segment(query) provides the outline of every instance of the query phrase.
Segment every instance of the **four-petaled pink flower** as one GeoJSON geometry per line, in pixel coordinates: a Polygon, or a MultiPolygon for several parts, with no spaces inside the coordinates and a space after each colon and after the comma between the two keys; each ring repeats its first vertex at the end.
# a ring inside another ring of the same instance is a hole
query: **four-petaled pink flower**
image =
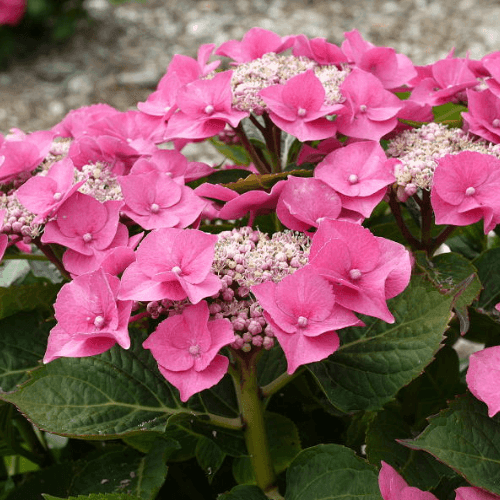
{"type": "Polygon", "coordinates": [[[455,155],[447,155],[439,160],[434,173],[431,195],[431,201],[435,216],[436,224],[450,224],[460,226],[468,225],[484,219],[484,230],[485,234],[492,230],[500,220],[500,199],[498,195],[500,187],[500,160],[491,155],[470,151],[464,151],[455,155]]]}
{"type": "Polygon", "coordinates": [[[343,108],[342,104],[325,105],[325,91],[321,82],[315,75],[312,69],[291,78],[283,85],[276,85],[265,88],[260,91],[260,95],[269,109],[269,115],[272,121],[281,129],[295,136],[301,141],[325,139],[329,137],[334,136],[337,128],[335,122],[328,120],[325,116],[336,112],[343,108]]]}
{"type": "Polygon", "coordinates": [[[151,232],[146,236],[136,251],[136,261],[129,266],[123,274],[121,290],[119,295],[120,299],[129,299],[141,301],[147,301],[167,299],[174,300],[181,300],[188,298],[193,303],[197,303],[202,299],[216,294],[221,289],[221,280],[211,272],[217,236],[192,229],[162,228],[151,232]]]}
{"type": "Polygon", "coordinates": [[[100,270],[77,277],[71,282],[64,285],[59,292],[54,306],[57,325],[52,329],[49,337],[47,350],[43,362],[47,363],[59,357],[82,357],[91,356],[105,352],[117,343],[124,349],[130,348],[130,341],[128,333],[128,325],[133,301],[122,301],[117,299],[120,283],[118,278],[100,270]]]}
{"type": "Polygon", "coordinates": [[[309,261],[318,273],[333,284],[337,303],[345,308],[381,319],[392,324],[394,319],[386,304],[386,300],[400,294],[406,287],[410,279],[411,271],[410,253],[400,244],[380,237],[376,237],[367,229],[357,224],[344,221],[326,219],[321,222],[311,245],[309,261]]]}
{"type": "Polygon", "coordinates": [[[331,286],[326,279],[319,276],[312,267],[307,266],[286,277],[279,283],[268,281],[251,287],[252,292],[264,310],[264,315],[284,351],[288,365],[288,373],[292,375],[299,366],[324,359],[337,350],[339,346],[339,338],[335,330],[354,325],[362,325],[358,318],[350,311],[336,304],[336,298],[331,286]]]}
{"type": "Polygon", "coordinates": [[[166,379],[180,391],[181,401],[186,402],[192,395],[216,385],[223,377],[227,371],[229,363],[228,357],[218,354],[220,349],[234,341],[234,332],[230,321],[226,319],[216,319],[209,322],[209,310],[206,302],[202,301],[195,305],[187,306],[181,314],[172,316],[161,322],[156,329],[143,344],[144,349],[149,349],[157,362],[159,370],[166,379]]]}
{"type": "Polygon", "coordinates": [[[394,468],[382,460],[382,466],[379,473],[379,487],[383,500],[438,500],[433,494],[408,485],[404,479],[400,476],[394,468]]]}

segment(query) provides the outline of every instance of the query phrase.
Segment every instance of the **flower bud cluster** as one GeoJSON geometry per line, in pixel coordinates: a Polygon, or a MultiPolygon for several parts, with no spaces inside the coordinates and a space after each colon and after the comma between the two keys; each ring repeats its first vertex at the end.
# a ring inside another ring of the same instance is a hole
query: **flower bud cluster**
{"type": "Polygon", "coordinates": [[[5,210],[3,222],[1,219],[1,232],[10,236],[11,238],[20,239],[27,244],[31,243],[31,240],[39,235],[41,231],[41,225],[32,223],[36,215],[25,208],[18,200],[14,192],[10,194],[2,194],[0,197],[0,210],[5,210]]]}
{"type": "Polygon", "coordinates": [[[241,111],[247,111],[261,116],[267,106],[259,94],[262,89],[279,84],[284,84],[291,78],[312,69],[323,85],[326,93],[325,104],[341,103],[344,99],[338,89],[350,71],[347,67],[339,70],[335,65],[327,65],[321,66],[316,62],[306,57],[278,54],[271,52],[249,62],[240,64],[234,69],[231,81],[233,93],[233,107],[241,111]]]}
{"type": "Polygon", "coordinates": [[[99,163],[84,165],[81,170],[77,173],[75,181],[77,182],[86,178],[86,182],[79,188],[80,192],[91,196],[103,203],[110,200],[123,200],[122,190],[115,176],[106,163],[97,162],[99,163]]]}
{"type": "Polygon", "coordinates": [[[248,227],[244,227],[220,233],[215,253],[212,269],[222,280],[222,288],[209,306],[211,316],[215,318],[226,318],[231,321],[235,334],[235,340],[231,347],[248,352],[254,347],[263,347],[269,350],[274,344],[274,334],[264,318],[261,307],[250,294],[250,286],[270,280],[277,282],[307,264],[310,243],[308,238],[301,233],[288,231],[274,234],[271,238],[266,234],[248,227]]]}
{"type": "Polygon", "coordinates": [[[500,145],[491,144],[483,140],[474,139],[461,129],[448,127],[442,124],[434,123],[429,123],[417,129],[407,130],[390,141],[386,152],[388,156],[398,158],[401,163],[396,165],[394,173],[399,187],[398,195],[403,198],[413,195],[418,188],[427,190],[431,188],[434,171],[437,165],[436,160],[448,154],[457,154],[463,151],[475,151],[492,155],[500,159],[500,145]]]}

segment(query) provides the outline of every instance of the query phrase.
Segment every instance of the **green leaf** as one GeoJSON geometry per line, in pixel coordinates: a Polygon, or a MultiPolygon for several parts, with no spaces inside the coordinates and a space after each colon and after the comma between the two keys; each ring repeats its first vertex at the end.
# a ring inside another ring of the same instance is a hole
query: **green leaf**
{"type": "MultiPolygon", "coordinates": [[[[265,420],[266,432],[269,440],[270,452],[276,474],[283,472],[301,450],[300,439],[297,429],[293,421],[286,417],[276,413],[266,412],[264,416],[265,420]]],[[[249,456],[237,458],[233,461],[233,474],[236,480],[240,484],[254,484],[255,480],[251,460],[249,456]]]]}
{"type": "Polygon", "coordinates": [[[312,171],[299,169],[291,171],[272,174],[262,174],[264,175],[251,174],[244,179],[239,180],[236,182],[225,184],[223,186],[231,189],[240,194],[254,190],[270,190],[275,184],[281,180],[286,180],[289,175],[300,177],[312,177],[313,173],[312,171]]]}
{"type": "Polygon", "coordinates": [[[218,496],[217,500],[268,500],[268,498],[262,491],[259,487],[251,485],[238,485],[232,489],[229,493],[222,494],[218,496]]]}
{"type": "Polygon", "coordinates": [[[426,365],[430,363],[438,349],[449,321],[452,298],[437,292],[431,284],[422,277],[414,276],[405,291],[387,302],[396,320],[392,325],[375,318],[362,317],[366,327],[353,327],[340,331],[341,345],[338,351],[325,360],[308,366],[328,398],[333,405],[344,412],[351,412],[359,410],[377,410],[394,397],[399,390],[422,372],[426,365]]]}
{"type": "Polygon", "coordinates": [[[239,145],[229,145],[225,143],[214,138],[210,138],[209,141],[219,152],[227,158],[232,161],[237,165],[243,165],[247,166],[251,164],[252,161],[249,155],[243,146],[239,145]]]}
{"type": "Polygon", "coordinates": [[[28,380],[28,372],[38,367],[46,349],[48,334],[54,323],[44,322],[39,314],[35,312],[14,314],[0,321],[0,329],[2,333],[0,337],[0,392],[6,392],[13,391],[16,386],[28,380]]]}
{"type": "Polygon", "coordinates": [[[353,450],[334,444],[325,444],[309,448],[301,452],[292,463],[287,472],[286,500],[381,500],[378,484],[378,474],[376,468],[357,456],[353,450]]]}
{"type": "Polygon", "coordinates": [[[36,309],[51,309],[61,285],[52,283],[48,280],[44,278],[34,278],[34,282],[29,284],[17,285],[12,285],[7,288],[0,287],[0,320],[21,311],[32,311],[36,309]]]}
{"type": "Polygon", "coordinates": [[[434,121],[437,123],[441,123],[446,124],[453,127],[460,127],[463,121],[461,113],[467,111],[467,107],[463,105],[451,103],[447,103],[439,106],[434,106],[432,110],[434,115],[434,121]]]}
{"type": "Polygon", "coordinates": [[[489,419],[486,405],[476,399],[472,395],[468,394],[451,402],[448,409],[444,410],[434,417],[430,419],[428,427],[416,438],[412,440],[408,439],[401,441],[404,445],[416,450],[425,450],[466,478],[471,485],[486,489],[500,495],[500,415],[489,419]]]}
{"type": "Polygon", "coordinates": [[[203,414],[212,409],[222,410],[223,417],[235,415],[231,405],[235,395],[227,393],[228,382],[223,380],[220,387],[215,387],[194,397],[185,405],[178,400],[178,391],[168,384],[158,370],[156,362],[149,351],[142,349],[142,343],[146,334],[139,331],[131,331],[133,346],[127,351],[117,346],[98,356],[79,358],[59,358],[33,372],[31,379],[14,393],[1,395],[4,400],[14,403],[39,428],[57,434],[95,439],[123,436],[130,433],[145,431],[163,431],[170,416],[181,413],[203,414]]]}
{"type": "Polygon", "coordinates": [[[213,184],[220,184],[233,183],[238,181],[238,180],[247,178],[251,173],[249,170],[239,169],[220,169],[215,172],[206,178],[206,182],[213,184]]]}
{"type": "Polygon", "coordinates": [[[204,437],[199,438],[196,448],[196,458],[200,466],[206,473],[209,483],[211,483],[214,476],[221,466],[226,455],[214,441],[204,437]]]}
{"type": "Polygon", "coordinates": [[[493,309],[496,303],[500,301],[500,248],[494,248],[484,252],[476,259],[473,262],[478,271],[479,277],[484,289],[481,294],[478,301],[478,307],[482,309],[489,310],[493,309]]]}
{"type": "Polygon", "coordinates": [[[42,494],[44,500],[138,500],[138,497],[132,496],[127,494],[117,493],[106,494],[98,493],[97,494],[93,493],[95,494],[74,496],[65,499],[46,494],[42,494]]]}
{"type": "Polygon", "coordinates": [[[383,460],[391,465],[399,471],[411,486],[417,487],[423,490],[428,490],[437,486],[443,476],[455,476],[454,472],[428,454],[422,451],[411,450],[397,442],[397,439],[411,438],[412,430],[403,418],[400,405],[392,404],[377,414],[369,424],[366,436],[366,452],[369,462],[373,464],[378,464],[383,460]]]}
{"type": "Polygon", "coordinates": [[[264,351],[259,359],[257,366],[258,372],[258,382],[261,387],[270,383],[287,371],[287,362],[283,351],[279,345],[274,348],[267,351],[264,351]]]}
{"type": "Polygon", "coordinates": [[[469,259],[475,259],[482,251],[486,250],[487,238],[484,233],[483,222],[479,221],[480,222],[466,226],[455,228],[451,236],[445,242],[453,252],[457,252],[469,259]]]}

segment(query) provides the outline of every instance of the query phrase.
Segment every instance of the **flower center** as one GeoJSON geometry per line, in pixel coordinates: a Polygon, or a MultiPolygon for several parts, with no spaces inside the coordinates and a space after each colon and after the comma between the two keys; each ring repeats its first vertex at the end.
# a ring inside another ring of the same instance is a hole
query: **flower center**
{"type": "Polygon", "coordinates": [[[361,271],[358,269],[354,268],[349,271],[349,274],[352,280],[358,280],[362,275],[361,271]]]}
{"type": "Polygon", "coordinates": [[[307,114],[307,110],[303,108],[299,107],[297,113],[297,114],[299,117],[303,117],[307,114]]]}
{"type": "Polygon", "coordinates": [[[297,321],[298,326],[304,328],[302,327],[306,327],[308,323],[308,319],[306,317],[300,316],[297,321]]]}
{"type": "Polygon", "coordinates": [[[497,118],[492,121],[493,128],[494,127],[496,128],[500,126],[500,119],[497,118]]]}
{"type": "Polygon", "coordinates": [[[174,266],[171,270],[173,273],[177,275],[181,274],[182,271],[180,267],[178,266],[174,266]]]}
{"type": "Polygon", "coordinates": [[[471,186],[466,189],[465,194],[466,196],[470,196],[474,195],[476,191],[474,187],[471,186]]]}
{"type": "Polygon", "coordinates": [[[199,356],[201,348],[199,348],[201,347],[197,344],[190,346],[188,352],[194,357],[195,357],[199,356]]]}
{"type": "Polygon", "coordinates": [[[89,243],[93,238],[91,233],[85,233],[82,237],[82,238],[85,243],[89,243]]]}
{"type": "Polygon", "coordinates": [[[56,192],[55,194],[54,192],[53,198],[55,201],[59,201],[62,197],[62,193],[58,192],[56,192]]]}
{"type": "Polygon", "coordinates": [[[214,111],[214,107],[211,105],[207,105],[204,110],[207,115],[211,115],[214,111]]]}
{"type": "Polygon", "coordinates": [[[361,113],[365,113],[367,110],[367,106],[365,104],[361,104],[359,107],[360,114],[361,113]]]}
{"type": "Polygon", "coordinates": [[[351,174],[348,179],[351,184],[354,184],[358,182],[358,176],[355,174],[351,174]]]}
{"type": "Polygon", "coordinates": [[[150,205],[150,211],[155,214],[159,212],[160,208],[158,204],[154,203],[150,205]]]}
{"type": "Polygon", "coordinates": [[[94,321],[94,325],[96,328],[100,328],[104,325],[105,321],[105,318],[102,316],[99,315],[95,317],[94,321]]]}

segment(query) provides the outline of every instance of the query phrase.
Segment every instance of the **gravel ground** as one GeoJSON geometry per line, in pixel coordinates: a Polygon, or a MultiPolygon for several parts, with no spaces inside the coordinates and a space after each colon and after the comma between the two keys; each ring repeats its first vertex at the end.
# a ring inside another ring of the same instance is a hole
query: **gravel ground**
{"type": "Polygon", "coordinates": [[[220,43],[229,39],[239,39],[254,25],[275,31],[281,35],[304,33],[311,37],[325,37],[338,45],[342,40],[344,32],[357,28],[367,40],[377,45],[390,46],[407,55],[417,64],[426,64],[444,56],[454,46],[458,56],[464,56],[468,49],[473,59],[500,48],[500,29],[496,21],[500,18],[500,5],[486,0],[352,0],[348,2],[335,0],[211,0],[149,0],[112,5],[106,0],[88,0],[87,7],[93,23],[81,25],[73,38],[60,47],[41,48],[26,61],[17,61],[6,71],[0,74],[0,131],[5,133],[12,127],[19,127],[27,132],[48,128],[59,122],[70,109],[99,102],[105,102],[123,111],[135,108],[137,102],[145,99],[154,89],[174,53],[194,56],[201,43],[220,43]]]}

